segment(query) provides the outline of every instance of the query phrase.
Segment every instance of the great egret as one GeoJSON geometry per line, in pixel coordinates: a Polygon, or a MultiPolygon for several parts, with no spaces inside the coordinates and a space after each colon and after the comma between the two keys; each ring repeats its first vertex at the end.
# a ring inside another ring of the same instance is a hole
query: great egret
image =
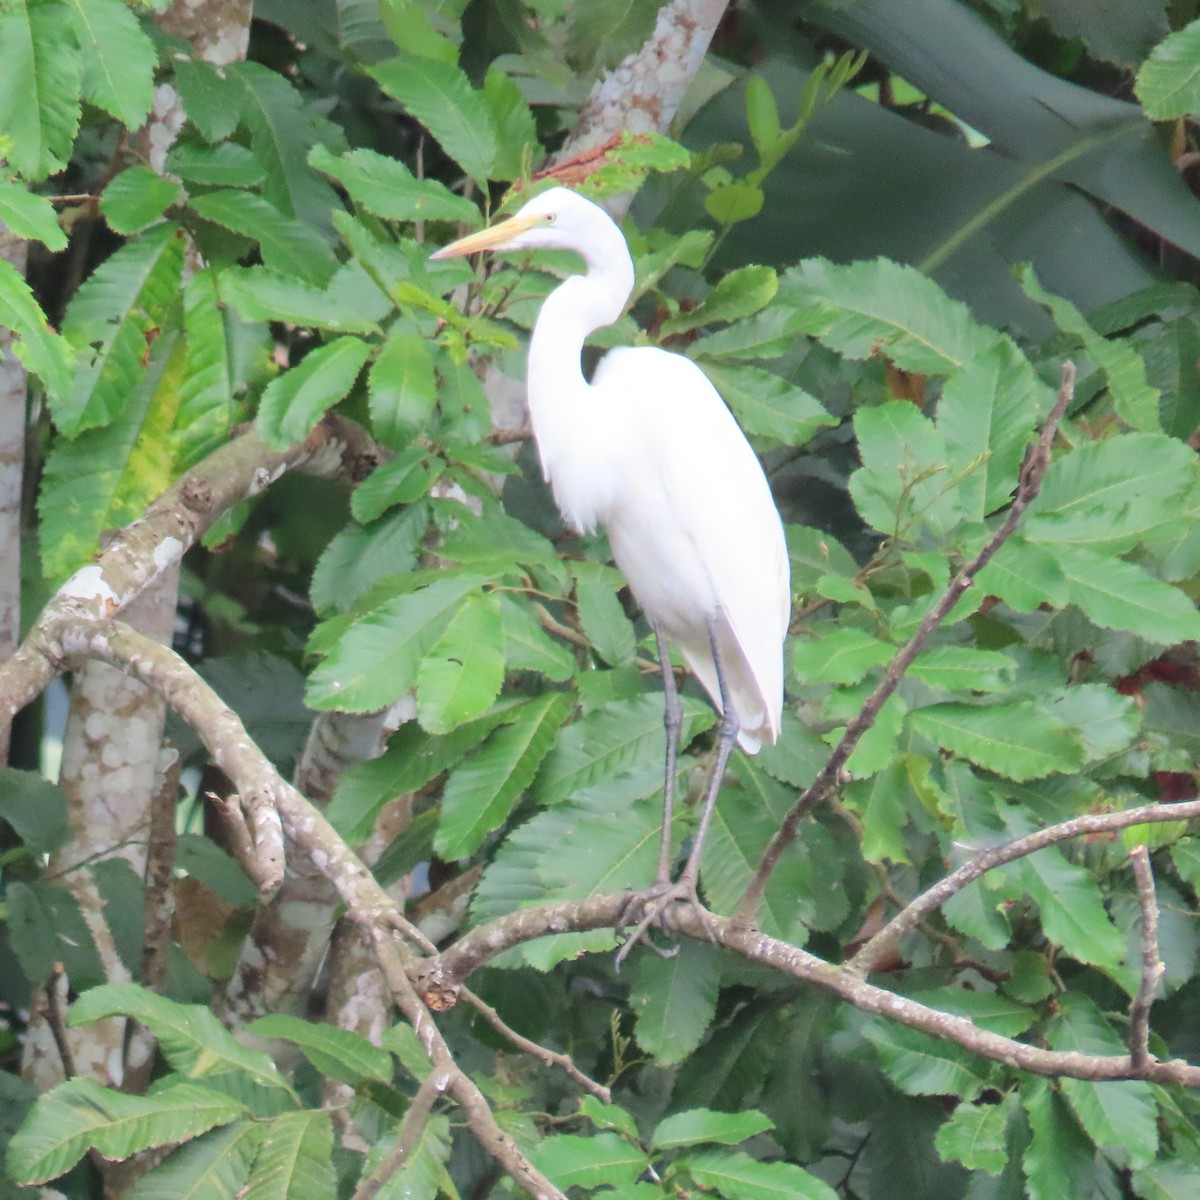
{"type": "Polygon", "coordinates": [[[760,463],[718,392],[696,364],[684,356],[655,348],[620,348],[606,354],[589,384],[581,371],[581,350],[588,335],[619,318],[634,286],[634,269],[624,237],[603,209],[566,188],[556,187],[533,198],[508,220],[454,242],[432,255],[439,260],[485,250],[566,249],[582,255],[587,274],[568,277],[543,303],[529,347],[527,384],[530,418],[544,473],[565,521],[580,533],[604,526],[616,561],[655,633],[664,681],[667,746],[663,831],[656,885],[640,896],[649,905],[625,951],[674,900],[684,900],[703,912],[696,893],[700,855],[733,741],[751,754],[779,735],[782,707],[782,649],[790,608],[789,566],[781,521],[760,463]],[[721,713],[717,754],[691,854],[675,885],[671,881],[670,833],[681,714],[666,643],[674,643],[721,713]]]}

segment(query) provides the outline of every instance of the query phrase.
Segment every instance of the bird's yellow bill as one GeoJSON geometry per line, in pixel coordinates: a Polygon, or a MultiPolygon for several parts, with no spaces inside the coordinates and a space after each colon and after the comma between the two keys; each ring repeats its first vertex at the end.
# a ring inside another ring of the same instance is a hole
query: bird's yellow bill
{"type": "Polygon", "coordinates": [[[430,256],[434,259],[441,259],[464,256],[481,251],[502,248],[508,241],[543,221],[543,217],[537,214],[514,216],[494,226],[452,242],[430,256]]]}

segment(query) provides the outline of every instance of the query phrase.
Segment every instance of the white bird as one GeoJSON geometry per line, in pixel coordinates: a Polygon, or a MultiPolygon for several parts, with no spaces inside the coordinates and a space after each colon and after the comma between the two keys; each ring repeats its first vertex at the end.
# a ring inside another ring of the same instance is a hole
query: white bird
{"type": "Polygon", "coordinates": [[[634,287],[634,270],[625,239],[605,210],[568,189],[556,187],[533,198],[508,220],[454,242],[432,255],[440,260],[486,250],[566,249],[582,255],[587,274],[568,277],[544,302],[532,333],[527,370],[528,409],[543,471],[566,523],[581,533],[604,527],[615,559],[656,635],[665,691],[667,746],[663,830],[657,882],[642,898],[658,900],[626,944],[626,951],[672,900],[685,900],[700,909],[696,887],[701,850],[734,739],[750,754],[779,736],[783,700],[782,648],[790,612],[789,567],[782,525],[761,465],[719,393],[697,365],[679,354],[648,347],[614,349],[604,357],[589,384],[581,369],[581,350],[589,334],[619,319],[634,287]],[[681,714],[666,643],[675,644],[721,715],[718,750],[690,857],[676,884],[670,884],[670,832],[681,714]]]}

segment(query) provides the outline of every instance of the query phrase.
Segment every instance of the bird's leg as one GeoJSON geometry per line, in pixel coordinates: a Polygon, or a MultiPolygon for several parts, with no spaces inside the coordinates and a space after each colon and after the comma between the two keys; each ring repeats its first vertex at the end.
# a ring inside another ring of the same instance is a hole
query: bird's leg
{"type": "Polygon", "coordinates": [[[666,750],[663,809],[664,813],[658,872],[656,882],[660,887],[670,883],[671,847],[675,781],[682,721],[682,710],[666,640],[661,631],[655,628],[655,633],[664,687],[664,724],[666,740],[666,750]]]}

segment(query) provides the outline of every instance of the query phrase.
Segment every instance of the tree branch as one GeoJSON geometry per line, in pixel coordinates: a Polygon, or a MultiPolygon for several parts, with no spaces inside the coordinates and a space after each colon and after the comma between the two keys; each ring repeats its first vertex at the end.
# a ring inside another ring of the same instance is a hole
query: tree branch
{"type": "Polygon", "coordinates": [[[1148,851],[1145,845],[1139,845],[1130,852],[1130,863],[1134,877],[1141,915],[1142,970],[1138,993],[1130,1008],[1129,1048],[1132,1062],[1140,1070],[1144,1069],[1153,1061],[1149,1048],[1149,1024],[1151,1008],[1165,969],[1160,956],[1158,940],[1158,909],[1153,875],[1148,851]]]}
{"type": "Polygon", "coordinates": [[[1025,511],[1036,496],[1050,460],[1050,450],[1059,425],[1074,394],[1075,366],[1069,361],[1063,363],[1059,393],[1039,437],[1027,457],[1020,474],[1016,495],[1004,521],[972,561],[963,566],[907,643],[890,662],[878,686],[850,722],[824,767],[790,810],[768,846],[754,876],[737,909],[737,920],[746,925],[752,925],[769,879],[785,849],[796,839],[801,821],[842,784],[845,765],[865,733],[873,726],[884,704],[895,693],[907,671],[937,627],[945,620],[979,573],[1014,532],[1025,511]]]}
{"type": "Polygon", "coordinates": [[[388,1180],[403,1167],[417,1147],[437,1099],[443,1094],[447,1080],[434,1072],[424,1080],[405,1114],[392,1147],[381,1159],[369,1176],[360,1182],[351,1200],[374,1200],[388,1180]]]}

